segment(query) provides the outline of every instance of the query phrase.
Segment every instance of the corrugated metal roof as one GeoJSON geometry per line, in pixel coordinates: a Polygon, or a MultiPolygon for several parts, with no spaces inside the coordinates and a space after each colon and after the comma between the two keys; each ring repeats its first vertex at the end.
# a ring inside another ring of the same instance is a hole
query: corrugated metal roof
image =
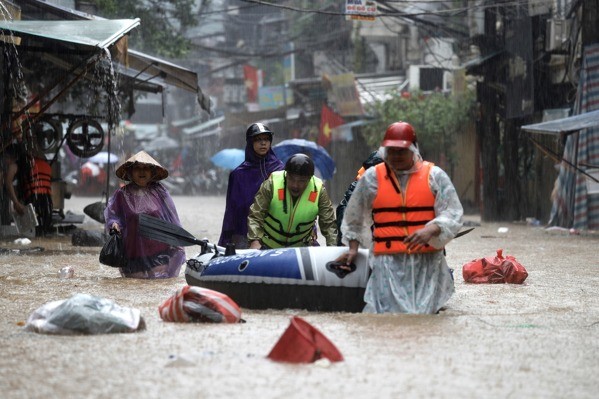
{"type": "Polygon", "coordinates": [[[190,118],[182,119],[173,121],[171,124],[174,127],[183,127],[191,125],[196,125],[202,121],[202,116],[195,115],[190,118]]]}
{"type": "Polygon", "coordinates": [[[390,93],[394,92],[398,93],[407,87],[408,82],[404,76],[388,76],[356,77],[356,85],[362,105],[370,104],[376,101],[383,101],[390,98],[390,93]]]}
{"type": "Polygon", "coordinates": [[[0,20],[0,30],[3,34],[8,35],[27,36],[63,42],[85,47],[95,47],[103,49],[111,45],[134,28],[140,25],[140,19],[104,20],[76,21],[36,21],[0,20]]]}
{"type": "Polygon", "coordinates": [[[599,127],[599,110],[589,112],[568,117],[540,123],[525,125],[521,126],[521,129],[532,133],[553,134],[562,134],[560,133],[568,134],[580,130],[593,127],[599,127]]]}
{"type": "MultiPolygon", "coordinates": [[[[204,94],[198,84],[197,73],[172,63],[132,49],[128,49],[128,55],[129,67],[123,66],[124,74],[130,76],[137,77],[143,75],[144,82],[158,85],[163,84],[168,84],[196,93],[198,102],[205,111],[210,112],[210,97],[204,94]]],[[[38,10],[57,18],[73,21],[85,21],[86,27],[88,22],[97,21],[105,21],[104,18],[86,13],[56,4],[49,3],[42,0],[24,0],[23,3],[28,6],[24,14],[32,13],[32,10],[38,10]]],[[[45,20],[44,23],[51,22],[51,20],[45,20]]],[[[27,15],[23,15],[23,19],[26,19],[27,15]]]]}
{"type": "Polygon", "coordinates": [[[199,134],[204,133],[204,131],[213,126],[217,126],[225,120],[225,115],[217,118],[213,119],[207,121],[192,127],[182,129],[182,132],[187,135],[195,135],[199,134]]]}
{"type": "MultiPolygon", "coordinates": [[[[159,77],[166,83],[192,92],[201,91],[198,85],[197,74],[190,70],[162,59],[157,58],[141,52],[129,49],[128,53],[129,59],[129,66],[134,69],[141,71],[149,75],[159,77]]],[[[207,104],[201,104],[207,111],[210,107],[209,98],[207,104]]]]}

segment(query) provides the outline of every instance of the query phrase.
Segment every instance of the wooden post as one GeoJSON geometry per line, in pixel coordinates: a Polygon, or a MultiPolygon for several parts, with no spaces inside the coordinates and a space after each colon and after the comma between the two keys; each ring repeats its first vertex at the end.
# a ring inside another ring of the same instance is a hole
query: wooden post
{"type": "Polygon", "coordinates": [[[478,84],[478,96],[481,108],[481,119],[479,135],[481,146],[481,156],[483,197],[481,213],[481,219],[484,221],[493,221],[498,220],[498,163],[497,156],[499,145],[499,132],[497,118],[497,109],[498,99],[495,91],[487,83],[482,82],[478,84]]]}

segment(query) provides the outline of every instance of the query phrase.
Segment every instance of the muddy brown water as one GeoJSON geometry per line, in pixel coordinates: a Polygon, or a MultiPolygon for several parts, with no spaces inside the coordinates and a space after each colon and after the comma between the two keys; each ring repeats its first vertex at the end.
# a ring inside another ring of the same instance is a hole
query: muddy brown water
{"type": "MultiPolygon", "coordinates": [[[[447,249],[448,264],[455,269],[456,292],[440,315],[375,315],[309,312],[295,309],[257,311],[242,309],[246,324],[224,325],[165,323],[159,318],[157,307],[185,283],[184,269],[178,278],[154,281],[122,279],[117,270],[97,263],[99,247],[72,247],[68,234],[34,240],[30,245],[45,248],[42,253],[0,255],[0,398],[213,398],[228,397],[295,398],[381,397],[386,398],[482,398],[595,398],[599,389],[599,239],[594,234],[576,235],[513,223],[485,223],[467,235],[451,242],[447,249]],[[26,332],[23,325],[32,311],[47,302],[70,297],[76,293],[87,293],[111,299],[123,306],[139,308],[148,328],[139,333],[90,336],[53,336],[26,332]],[[293,365],[271,362],[265,357],[288,326],[292,315],[298,315],[322,331],[344,355],[344,362],[293,365]],[[530,273],[525,285],[472,285],[463,283],[461,265],[475,258],[493,255],[498,247],[519,260],[530,273]],[[59,279],[58,269],[71,265],[76,272],[72,279],[59,279]],[[498,227],[508,227],[508,233],[498,233],[498,227]]],[[[218,239],[224,207],[224,197],[174,197],[184,227],[198,238],[218,239]]],[[[72,198],[66,202],[66,209],[78,213],[95,198],[72,198]]],[[[80,228],[100,230],[100,224],[86,218],[80,228]]],[[[0,241],[1,248],[23,248],[10,241],[0,241]]],[[[196,255],[199,247],[186,247],[188,256],[196,255]]]]}

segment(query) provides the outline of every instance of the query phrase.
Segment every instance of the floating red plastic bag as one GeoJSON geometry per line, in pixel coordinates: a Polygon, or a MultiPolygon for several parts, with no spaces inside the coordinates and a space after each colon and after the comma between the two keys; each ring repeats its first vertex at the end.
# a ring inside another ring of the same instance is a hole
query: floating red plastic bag
{"type": "Polygon", "coordinates": [[[221,323],[236,323],[241,321],[241,311],[238,305],[226,295],[219,292],[204,288],[193,286],[185,286],[177,291],[173,296],[166,300],[163,304],[159,306],[159,312],[161,317],[164,321],[175,322],[198,322],[221,323]]]}
{"type": "Polygon", "coordinates": [[[526,279],[528,275],[526,270],[514,257],[509,255],[503,258],[502,249],[497,249],[497,256],[477,259],[463,265],[462,273],[465,282],[470,283],[486,283],[497,284],[501,283],[522,284],[526,279]]]}
{"type": "Polygon", "coordinates": [[[293,316],[291,320],[290,324],[273,348],[267,357],[274,361],[294,363],[310,363],[325,358],[332,362],[343,361],[343,356],[331,341],[321,332],[316,328],[298,316],[293,316]]]}

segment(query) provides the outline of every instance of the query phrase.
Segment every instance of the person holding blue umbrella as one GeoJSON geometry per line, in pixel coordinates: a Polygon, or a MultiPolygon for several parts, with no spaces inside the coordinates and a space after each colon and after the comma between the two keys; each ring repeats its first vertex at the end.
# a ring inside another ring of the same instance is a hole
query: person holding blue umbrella
{"type": "Polygon", "coordinates": [[[273,132],[269,127],[261,123],[253,123],[247,128],[246,133],[245,161],[232,171],[229,176],[226,200],[226,206],[220,238],[218,244],[224,246],[232,243],[237,248],[248,248],[247,238],[248,228],[247,224],[249,209],[262,182],[268,178],[272,172],[282,170],[284,166],[272,150],[273,132]]]}

